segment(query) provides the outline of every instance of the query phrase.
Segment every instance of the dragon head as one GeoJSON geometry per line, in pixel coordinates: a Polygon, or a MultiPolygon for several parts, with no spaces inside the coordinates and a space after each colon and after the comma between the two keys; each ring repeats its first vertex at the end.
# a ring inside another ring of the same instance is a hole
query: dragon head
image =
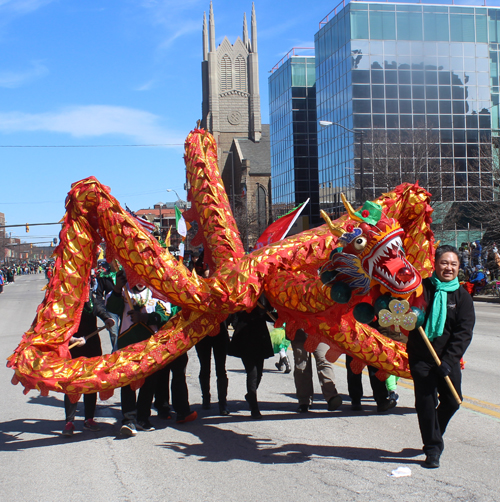
{"type": "MultiPolygon", "coordinates": [[[[342,194],[343,201],[350,218],[341,225],[334,225],[325,213],[322,213],[333,233],[339,236],[339,242],[343,246],[340,253],[334,253],[331,258],[330,270],[337,270],[344,273],[339,275],[335,273],[335,280],[341,280],[345,281],[346,267],[352,269],[346,274],[351,277],[346,281],[352,284],[354,276],[365,275],[365,283],[370,287],[377,283],[382,286],[382,292],[388,291],[399,296],[406,297],[418,289],[422,280],[420,274],[407,259],[403,246],[404,231],[396,220],[385,216],[380,205],[370,201],[366,202],[361,210],[356,212],[342,194]]],[[[365,293],[367,289],[366,285],[360,292],[365,293]]]]}

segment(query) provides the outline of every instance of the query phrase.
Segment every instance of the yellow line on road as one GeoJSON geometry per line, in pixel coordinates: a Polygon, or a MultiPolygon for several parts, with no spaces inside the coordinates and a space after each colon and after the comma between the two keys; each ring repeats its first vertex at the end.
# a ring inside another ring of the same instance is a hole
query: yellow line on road
{"type": "MultiPolygon", "coordinates": [[[[464,401],[462,404],[463,407],[483,414],[491,416],[495,418],[500,419],[500,406],[490,402],[484,401],[468,396],[464,396],[464,401]]],[[[398,382],[398,386],[409,389],[413,390],[414,386],[412,380],[404,379],[401,378],[398,382]]],[[[345,363],[337,361],[334,365],[345,368],[345,363]]],[[[368,375],[367,369],[363,369],[363,374],[368,375]]]]}

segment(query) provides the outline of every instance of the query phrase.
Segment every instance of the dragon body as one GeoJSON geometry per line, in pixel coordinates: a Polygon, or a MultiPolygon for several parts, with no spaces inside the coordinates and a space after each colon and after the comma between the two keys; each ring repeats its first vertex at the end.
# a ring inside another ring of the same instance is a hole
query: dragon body
{"type": "Polygon", "coordinates": [[[412,301],[418,297],[421,278],[430,275],[433,265],[433,240],[428,193],[417,185],[404,184],[374,201],[381,209],[381,219],[373,224],[358,218],[352,208],[340,219],[245,254],[217,166],[216,144],[212,136],[198,128],[188,135],[184,146],[191,208],[183,214],[188,221],[197,221],[198,231],[192,245],[203,245],[211,276],[204,279],[191,272],[165,249],[122,208],[107,188],[92,177],[73,184],[67,198],[60,243],[56,249],[54,273],[32,324],[7,362],[14,371],[13,383],[22,382],[26,392],[36,388],[45,395],[49,390],[67,393],[73,401],[83,393],[100,392],[101,399],[109,399],[115,388],[130,384],[135,388],[140,387],[145,377],[167,364],[206,336],[215,335],[229,314],[254,308],[263,292],[278,313],[280,324],[286,323],[287,334],[292,338],[299,327],[308,333],[306,348],[312,351],[321,340],[331,345],[327,357],[334,362],[342,352],[355,357],[355,371],[361,371],[366,364],[378,367],[381,379],[391,374],[409,378],[408,362],[405,345],[388,339],[369,326],[356,320],[352,312],[359,303],[371,305],[386,292],[412,301]],[[67,342],[77,330],[84,303],[89,294],[89,273],[95,263],[97,246],[103,238],[106,242],[107,261],[117,259],[124,268],[130,284],[146,283],[155,296],[179,306],[182,310],[148,340],[100,357],[71,359],[67,342]],[[333,284],[340,282],[350,290],[349,300],[343,303],[333,300],[333,284]],[[355,249],[359,238],[364,239],[363,250],[355,249]],[[331,281],[322,281],[324,272],[330,272],[331,281]],[[348,241],[352,232],[355,240],[348,241]]]}

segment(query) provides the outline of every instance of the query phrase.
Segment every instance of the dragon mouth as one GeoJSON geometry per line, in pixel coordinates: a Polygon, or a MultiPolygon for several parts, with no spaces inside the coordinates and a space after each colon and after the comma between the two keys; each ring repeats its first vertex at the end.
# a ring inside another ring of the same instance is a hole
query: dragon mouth
{"type": "Polygon", "coordinates": [[[362,267],[372,279],[378,282],[394,293],[399,294],[408,294],[417,289],[420,285],[422,280],[420,275],[417,271],[408,261],[403,250],[403,245],[401,237],[404,233],[403,229],[397,229],[385,236],[370,252],[362,261],[362,267]]]}

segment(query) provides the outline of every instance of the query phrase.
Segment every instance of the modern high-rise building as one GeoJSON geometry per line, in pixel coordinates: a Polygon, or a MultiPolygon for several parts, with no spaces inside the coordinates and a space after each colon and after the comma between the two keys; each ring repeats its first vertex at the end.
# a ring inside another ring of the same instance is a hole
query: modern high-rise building
{"type": "Polygon", "coordinates": [[[452,0],[446,4],[402,3],[360,1],[342,2],[322,22],[315,36],[316,60],[316,94],[318,118],[326,127],[318,126],[319,188],[321,208],[335,215],[340,209],[340,192],[345,192],[352,201],[360,202],[391,189],[394,181],[420,181],[437,200],[463,202],[492,200],[496,196],[493,189],[499,127],[499,77],[500,9],[483,6],[451,5],[452,0]]]}
{"type": "Polygon", "coordinates": [[[315,57],[310,55],[298,55],[298,53],[310,54],[315,48],[293,48],[273,69],[269,81],[269,90],[271,149],[273,216],[281,216],[308,199],[310,199],[302,214],[309,217],[309,224],[314,226],[322,221],[319,215],[318,169],[315,57]]]}

